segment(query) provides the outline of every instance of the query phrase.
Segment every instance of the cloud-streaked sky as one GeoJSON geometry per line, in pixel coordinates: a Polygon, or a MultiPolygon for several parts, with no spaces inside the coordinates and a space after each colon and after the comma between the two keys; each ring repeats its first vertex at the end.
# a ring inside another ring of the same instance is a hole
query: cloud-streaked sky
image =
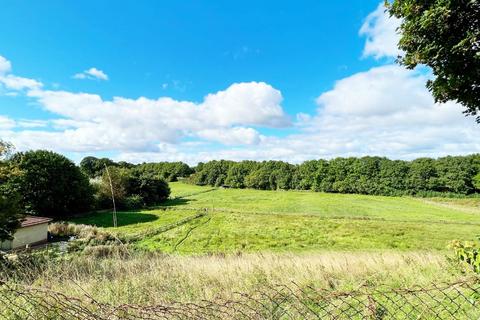
{"type": "Polygon", "coordinates": [[[0,138],[14,142],[18,150],[49,149],[62,153],[77,161],[87,155],[107,156],[132,162],[181,160],[192,164],[213,159],[278,159],[292,162],[340,156],[379,155],[397,159],[480,152],[479,125],[462,114],[462,107],[453,103],[436,105],[423,84],[431,76],[428,69],[407,70],[395,64],[395,56],[402,53],[396,47],[398,21],[391,19],[377,1],[356,0],[346,3],[310,1],[300,3],[264,1],[261,5],[251,0],[236,4],[217,1],[185,1],[166,4],[153,1],[129,2],[89,1],[75,2],[53,1],[46,4],[17,1],[5,4],[0,14],[0,26],[9,31],[0,34],[0,138]]]}

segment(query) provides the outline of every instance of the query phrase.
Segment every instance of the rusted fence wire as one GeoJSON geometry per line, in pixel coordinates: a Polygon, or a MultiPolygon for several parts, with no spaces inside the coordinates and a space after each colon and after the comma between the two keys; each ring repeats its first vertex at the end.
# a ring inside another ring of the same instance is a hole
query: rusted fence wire
{"type": "Polygon", "coordinates": [[[99,302],[90,296],[70,297],[59,292],[5,282],[0,284],[0,319],[117,319],[267,319],[370,319],[374,320],[389,319],[480,319],[480,283],[477,278],[466,281],[422,288],[389,290],[371,290],[364,288],[348,292],[335,292],[310,288],[302,288],[294,284],[268,287],[250,294],[237,294],[234,299],[226,300],[202,301],[198,303],[174,303],[162,305],[148,306],[124,304],[116,306],[99,302]]]}

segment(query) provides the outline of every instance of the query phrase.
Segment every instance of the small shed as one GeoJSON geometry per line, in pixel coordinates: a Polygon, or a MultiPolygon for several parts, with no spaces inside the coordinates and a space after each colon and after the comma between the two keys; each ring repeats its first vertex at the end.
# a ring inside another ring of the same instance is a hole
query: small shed
{"type": "Polygon", "coordinates": [[[21,227],[15,232],[13,240],[4,241],[0,243],[0,250],[9,250],[25,248],[27,246],[33,246],[45,243],[48,241],[48,224],[53,220],[45,217],[30,216],[26,216],[21,223],[21,227]]]}

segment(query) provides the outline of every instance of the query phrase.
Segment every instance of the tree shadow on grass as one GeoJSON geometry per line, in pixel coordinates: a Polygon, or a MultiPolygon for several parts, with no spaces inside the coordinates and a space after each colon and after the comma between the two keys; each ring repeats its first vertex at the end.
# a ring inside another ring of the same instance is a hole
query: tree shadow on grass
{"type": "Polygon", "coordinates": [[[197,201],[194,199],[179,198],[181,197],[177,198],[169,199],[168,200],[162,203],[159,207],[168,207],[179,206],[188,204],[193,201],[197,201]]]}
{"type": "MultiPolygon", "coordinates": [[[[151,222],[160,218],[156,215],[138,211],[124,211],[122,212],[117,212],[117,226],[119,227],[133,224],[151,222]]],[[[93,225],[99,227],[113,227],[113,216],[112,212],[98,212],[72,221],[78,224],[84,224],[93,225]]]]}

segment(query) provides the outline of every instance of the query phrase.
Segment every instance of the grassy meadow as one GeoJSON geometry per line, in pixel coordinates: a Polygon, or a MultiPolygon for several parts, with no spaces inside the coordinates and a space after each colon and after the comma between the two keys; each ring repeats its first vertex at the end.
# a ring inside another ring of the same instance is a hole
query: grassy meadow
{"type": "Polygon", "coordinates": [[[235,300],[240,295],[253,295],[277,284],[291,287],[323,289],[333,293],[363,289],[376,290],[399,288],[428,287],[434,284],[449,283],[469,279],[472,275],[455,260],[447,245],[452,239],[465,240],[474,239],[480,228],[480,203],[478,199],[431,199],[333,194],[293,191],[261,191],[202,187],[177,182],[170,184],[172,191],[171,199],[161,206],[147,210],[118,212],[118,228],[112,228],[112,212],[99,212],[75,218],[70,223],[93,225],[127,243],[127,247],[103,245],[88,247],[81,252],[57,255],[55,260],[48,259],[37,268],[18,268],[19,273],[15,275],[14,282],[50,289],[72,297],[89,296],[97,301],[114,305],[127,304],[152,305],[180,302],[199,303],[205,300],[212,301],[235,300]]]}
{"type": "Polygon", "coordinates": [[[145,253],[124,257],[113,256],[100,259],[96,257],[83,255],[49,264],[41,272],[37,272],[28,283],[35,286],[44,287],[61,292],[69,296],[82,296],[86,293],[98,301],[115,304],[130,303],[145,305],[152,305],[173,302],[198,302],[204,299],[210,300],[235,298],[238,293],[251,294],[257,290],[261,291],[273,285],[284,284],[327,289],[334,292],[355,290],[364,286],[375,289],[423,286],[428,286],[433,282],[439,283],[457,281],[462,277],[444,255],[436,253],[416,252],[401,253],[397,252],[368,253],[363,252],[343,252],[345,253],[285,254],[260,253],[222,256],[216,255],[192,256],[164,255],[156,253],[145,253]]]}
{"type": "Polygon", "coordinates": [[[135,212],[122,212],[118,214],[119,228],[112,228],[111,212],[98,213],[75,219],[71,222],[95,225],[115,233],[122,237],[134,239],[133,245],[146,250],[193,255],[214,253],[263,252],[299,253],[326,251],[379,251],[386,250],[415,251],[445,251],[451,239],[473,240],[480,230],[480,199],[427,199],[407,197],[392,197],[320,193],[293,191],[269,191],[211,188],[177,182],[170,184],[172,191],[171,199],[163,205],[154,209],[135,212]]]}

